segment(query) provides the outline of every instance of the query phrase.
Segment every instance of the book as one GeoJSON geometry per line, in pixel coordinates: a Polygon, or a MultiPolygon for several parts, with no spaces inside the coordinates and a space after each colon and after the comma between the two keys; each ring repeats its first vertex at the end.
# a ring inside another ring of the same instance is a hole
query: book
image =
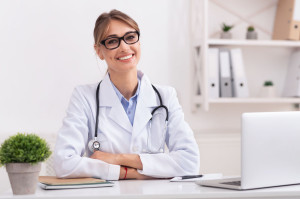
{"type": "Polygon", "coordinates": [[[65,179],[57,178],[54,176],[39,176],[39,186],[44,189],[46,190],[61,189],[71,189],[84,188],[103,187],[111,187],[115,184],[114,183],[102,179],[92,178],[77,178],[65,179]]]}

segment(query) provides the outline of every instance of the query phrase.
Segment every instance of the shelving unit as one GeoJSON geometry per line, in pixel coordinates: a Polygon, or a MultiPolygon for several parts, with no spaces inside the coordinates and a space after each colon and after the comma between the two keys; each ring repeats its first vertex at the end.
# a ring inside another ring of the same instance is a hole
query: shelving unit
{"type": "Polygon", "coordinates": [[[300,98],[294,98],[280,97],[284,82],[290,54],[296,49],[300,48],[300,41],[291,41],[271,40],[276,10],[277,0],[271,0],[258,1],[252,0],[193,0],[191,6],[191,13],[192,47],[193,53],[195,81],[194,82],[194,95],[193,102],[196,107],[208,111],[211,105],[218,104],[230,105],[239,104],[276,104],[281,105],[286,104],[297,105],[298,108],[300,103],[300,98]],[[211,99],[208,95],[208,66],[207,55],[209,47],[241,48],[243,53],[246,73],[250,92],[250,98],[223,98],[211,99]],[[247,26],[252,24],[251,18],[238,13],[234,8],[233,3],[236,3],[239,9],[252,9],[252,13],[258,14],[251,14],[249,10],[248,16],[255,17],[254,24],[256,23],[258,27],[263,27],[258,23],[269,24],[265,29],[257,30],[259,36],[258,40],[247,40],[243,38],[247,26]],[[278,89],[278,97],[274,98],[264,98],[258,97],[258,91],[262,84],[263,79],[270,79],[275,82],[278,89]],[[216,33],[220,28],[222,21],[231,24],[235,24],[237,28],[236,33],[232,39],[219,39],[216,33]],[[226,13],[231,17],[222,16],[217,16],[226,13]],[[259,82],[252,81],[257,78],[259,82]],[[212,14],[217,10],[217,15],[212,14]],[[226,20],[232,19],[233,23],[226,20]],[[232,16],[236,16],[234,20],[232,16]],[[223,9],[224,13],[221,13],[223,9]]]}
{"type": "MultiPolygon", "coordinates": [[[[212,104],[251,104],[259,103],[278,104],[300,104],[300,99],[296,98],[281,98],[277,97],[279,98],[225,98],[213,99],[209,99],[209,103],[212,104]]],[[[202,100],[197,96],[193,99],[195,99],[195,104],[199,104],[197,103],[202,100]]]]}
{"type": "Polygon", "coordinates": [[[233,40],[215,39],[209,39],[208,41],[208,45],[211,46],[246,46],[265,47],[300,47],[300,42],[298,41],[290,41],[272,40],[233,40]]]}

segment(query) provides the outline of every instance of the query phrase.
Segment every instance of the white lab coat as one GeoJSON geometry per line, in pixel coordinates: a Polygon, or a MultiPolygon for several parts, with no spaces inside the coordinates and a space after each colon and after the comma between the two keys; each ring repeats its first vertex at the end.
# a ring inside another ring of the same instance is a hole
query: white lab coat
{"type": "MultiPolygon", "coordinates": [[[[167,178],[177,176],[198,174],[200,162],[198,146],[193,136],[193,132],[189,126],[184,120],[184,115],[177,98],[175,89],[167,86],[156,86],[162,98],[163,104],[168,108],[169,114],[169,119],[167,131],[165,137],[165,142],[169,152],[165,152],[154,154],[142,153],[147,147],[147,125],[151,117],[151,111],[160,104],[158,97],[153,89],[149,80],[142,72],[138,71],[138,75],[141,79],[140,92],[138,96],[134,121],[132,126],[124,109],[111,84],[108,74],[104,77],[100,87],[100,103],[99,116],[98,139],[101,145],[101,150],[105,152],[114,153],[124,153],[139,154],[143,166],[143,170],[137,170],[142,174],[154,177],[167,178]]],[[[95,127],[96,103],[95,99],[97,83],[92,85],[79,86],[74,89],[67,111],[67,115],[63,121],[63,125],[59,131],[56,143],[54,155],[54,167],[57,177],[63,178],[80,177],[95,177],[110,180],[118,180],[120,172],[120,166],[109,164],[103,161],[89,158],[92,154],[87,147],[89,141],[94,138],[95,127]]]]}

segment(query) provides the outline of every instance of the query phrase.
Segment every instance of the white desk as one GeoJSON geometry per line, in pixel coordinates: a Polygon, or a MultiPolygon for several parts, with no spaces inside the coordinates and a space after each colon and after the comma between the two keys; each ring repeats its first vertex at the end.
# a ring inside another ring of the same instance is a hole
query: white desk
{"type": "Polygon", "coordinates": [[[13,196],[11,192],[0,194],[0,199],[15,198],[53,199],[77,199],[81,198],[88,199],[93,199],[97,198],[102,199],[124,199],[128,198],[141,199],[154,199],[185,198],[206,198],[210,199],[231,198],[241,198],[245,199],[258,198],[262,198],[291,199],[300,198],[300,185],[288,186],[274,188],[260,189],[248,191],[238,191],[214,188],[202,187],[192,182],[170,182],[167,180],[150,180],[146,181],[130,180],[125,181],[116,181],[114,187],[91,188],[87,189],[52,190],[43,190],[38,187],[35,195],[21,196],[13,196]]]}

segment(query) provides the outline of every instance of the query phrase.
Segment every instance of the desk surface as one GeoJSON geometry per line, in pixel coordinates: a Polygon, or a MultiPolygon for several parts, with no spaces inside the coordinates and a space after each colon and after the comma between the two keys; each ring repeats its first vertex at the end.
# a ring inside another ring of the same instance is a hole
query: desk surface
{"type": "Polygon", "coordinates": [[[91,188],[85,189],[52,190],[43,190],[39,187],[38,187],[35,195],[21,196],[13,196],[11,191],[0,195],[0,199],[13,198],[24,198],[47,199],[57,199],[82,198],[93,199],[97,198],[102,199],[107,198],[112,199],[122,198],[146,199],[186,198],[206,198],[210,199],[217,198],[248,198],[246,199],[255,198],[300,198],[300,185],[287,186],[271,188],[246,191],[238,191],[206,187],[202,187],[192,182],[169,182],[169,180],[127,180],[125,181],[116,181],[114,187],[91,188]]]}

